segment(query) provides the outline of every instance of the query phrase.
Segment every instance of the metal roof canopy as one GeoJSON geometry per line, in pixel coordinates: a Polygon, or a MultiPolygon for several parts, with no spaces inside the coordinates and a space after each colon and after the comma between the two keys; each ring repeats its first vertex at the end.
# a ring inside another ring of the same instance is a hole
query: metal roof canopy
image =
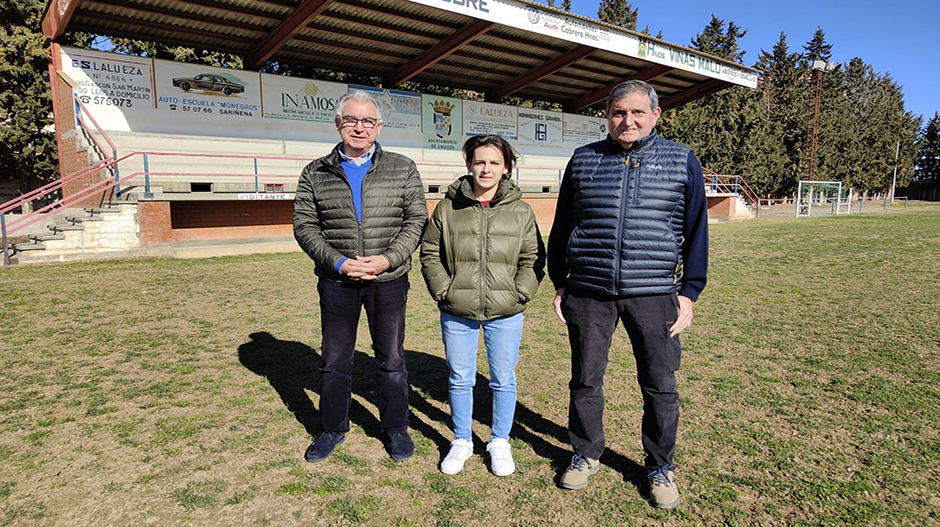
{"type": "Polygon", "coordinates": [[[246,68],[255,70],[269,60],[308,65],[383,77],[388,89],[408,80],[479,91],[493,102],[510,95],[563,104],[569,112],[602,103],[615,85],[634,78],[651,83],[659,93],[664,111],[735,85],[757,87],[757,71],[726,60],[527,0],[50,0],[43,22],[43,33],[54,41],[66,31],[78,31],[230,53],[246,57],[246,68]]]}

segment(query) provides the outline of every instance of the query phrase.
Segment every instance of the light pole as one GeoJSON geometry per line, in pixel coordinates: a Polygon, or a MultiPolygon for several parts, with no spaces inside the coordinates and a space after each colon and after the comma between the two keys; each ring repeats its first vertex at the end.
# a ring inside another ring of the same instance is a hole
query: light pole
{"type": "Polygon", "coordinates": [[[892,204],[894,203],[896,180],[897,173],[899,154],[899,148],[900,142],[897,142],[896,151],[896,156],[895,160],[894,173],[892,181],[891,198],[890,203],[892,204]]]}
{"type": "Polygon", "coordinates": [[[816,71],[816,81],[814,103],[812,116],[809,121],[809,127],[812,130],[807,139],[810,144],[810,156],[808,170],[808,180],[815,180],[816,157],[817,151],[817,143],[819,124],[822,81],[824,71],[828,71],[835,68],[835,63],[831,61],[814,60],[811,66],[812,69],[816,71]]]}

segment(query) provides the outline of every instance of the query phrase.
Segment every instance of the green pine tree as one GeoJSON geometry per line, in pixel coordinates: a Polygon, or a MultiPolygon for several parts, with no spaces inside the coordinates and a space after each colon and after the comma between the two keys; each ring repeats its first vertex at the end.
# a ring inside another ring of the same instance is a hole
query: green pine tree
{"type": "Polygon", "coordinates": [[[825,41],[825,33],[821,28],[817,27],[812,39],[806,43],[803,47],[805,51],[804,55],[806,59],[810,64],[816,60],[829,61],[832,54],[832,45],[825,41]]]}
{"type": "Polygon", "coordinates": [[[798,80],[799,53],[790,53],[785,33],[781,32],[779,39],[770,52],[763,50],[754,66],[761,72],[760,86],[754,96],[758,100],[757,115],[757,125],[752,133],[742,138],[751,155],[745,160],[742,172],[749,184],[763,195],[786,195],[795,188],[799,172],[800,151],[805,135],[805,121],[798,80]]]}
{"type": "MultiPolygon", "coordinates": [[[[651,28],[648,24],[642,31],[639,32],[643,33],[643,34],[652,36],[652,33],[651,28]]],[[[662,32],[661,28],[655,36],[655,38],[661,39],[665,38],[663,36],[663,30],[662,32]]]]}
{"type": "Polygon", "coordinates": [[[597,16],[600,21],[612,24],[626,29],[635,30],[637,27],[638,13],[638,8],[634,8],[630,3],[625,0],[601,0],[598,10],[597,16]]]}
{"type": "MultiPolygon", "coordinates": [[[[734,87],[666,112],[660,122],[660,130],[663,136],[689,145],[706,168],[725,174],[739,174],[749,158],[748,147],[742,139],[754,133],[757,125],[754,108],[753,91],[745,88],[734,87]]],[[[724,21],[713,17],[702,33],[693,39],[693,46],[700,51],[739,61],[744,52],[738,46],[737,39],[747,32],[730,22],[726,33],[724,21]]]]}
{"type": "MultiPolygon", "coordinates": [[[[58,178],[58,162],[53,123],[48,72],[48,48],[40,27],[48,2],[44,0],[11,0],[0,4],[0,92],[0,178],[15,182],[21,194],[58,178]]],[[[64,39],[66,43],[88,44],[87,36],[79,35],[77,40],[64,39]]]]}
{"type": "Polygon", "coordinates": [[[700,51],[740,63],[747,51],[739,48],[738,39],[746,35],[747,31],[729,21],[726,31],[724,20],[718,18],[712,13],[710,21],[701,34],[697,35],[691,39],[691,47],[700,51]]]}
{"type": "Polygon", "coordinates": [[[930,119],[920,134],[914,176],[914,183],[927,186],[940,184],[940,112],[935,112],[934,116],[930,119]]]}

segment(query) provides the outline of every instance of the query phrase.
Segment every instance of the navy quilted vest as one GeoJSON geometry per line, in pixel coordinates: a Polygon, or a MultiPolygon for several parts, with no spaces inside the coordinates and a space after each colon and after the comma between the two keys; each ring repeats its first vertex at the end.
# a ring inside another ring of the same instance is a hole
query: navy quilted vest
{"type": "Polygon", "coordinates": [[[572,177],[574,226],[568,245],[569,286],[604,294],[623,296],[676,293],[680,288],[681,249],[686,187],[688,180],[687,165],[690,148],[658,137],[655,131],[628,153],[610,138],[578,148],[573,155],[572,177]]]}

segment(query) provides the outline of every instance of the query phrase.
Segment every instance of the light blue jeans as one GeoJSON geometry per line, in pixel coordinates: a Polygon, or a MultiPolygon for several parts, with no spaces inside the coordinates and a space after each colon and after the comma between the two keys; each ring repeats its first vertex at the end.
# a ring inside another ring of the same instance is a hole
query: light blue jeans
{"type": "Polygon", "coordinates": [[[455,438],[471,440],[471,431],[473,400],[473,389],[476,378],[476,358],[480,330],[482,326],[490,373],[490,386],[493,392],[491,440],[495,438],[508,439],[512,427],[516,404],[516,380],[515,369],[518,359],[524,317],[522,313],[485,321],[473,320],[441,312],[442,335],[445,348],[446,361],[449,368],[449,395],[455,438]]]}

